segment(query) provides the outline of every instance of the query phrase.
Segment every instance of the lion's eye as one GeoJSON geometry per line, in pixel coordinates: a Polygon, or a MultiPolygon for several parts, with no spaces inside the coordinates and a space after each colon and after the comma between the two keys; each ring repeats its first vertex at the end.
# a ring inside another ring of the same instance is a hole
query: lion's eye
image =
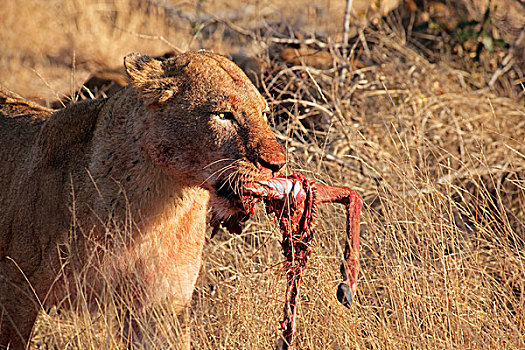
{"type": "Polygon", "coordinates": [[[214,114],[220,119],[223,120],[234,120],[234,117],[233,112],[218,112],[214,114]]]}

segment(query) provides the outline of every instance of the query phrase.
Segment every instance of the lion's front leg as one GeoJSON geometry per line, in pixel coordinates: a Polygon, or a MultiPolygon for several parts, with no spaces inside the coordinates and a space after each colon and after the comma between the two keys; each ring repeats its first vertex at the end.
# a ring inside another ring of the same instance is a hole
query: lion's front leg
{"type": "MultiPolygon", "coordinates": [[[[8,348],[13,350],[26,349],[26,345],[29,340],[34,323],[38,315],[39,309],[38,305],[35,305],[36,299],[26,296],[32,291],[28,288],[21,289],[11,286],[7,293],[2,292],[2,296],[0,300],[0,349],[4,349],[8,348]]],[[[0,282],[1,285],[5,282],[0,282]]],[[[3,285],[0,289],[3,289],[3,285]]]]}
{"type": "Polygon", "coordinates": [[[128,348],[139,349],[161,348],[190,349],[190,332],[187,321],[193,293],[201,265],[202,245],[193,245],[193,252],[189,247],[185,247],[182,254],[144,254],[145,250],[141,249],[141,259],[136,260],[131,270],[120,271],[120,286],[117,293],[121,300],[118,306],[118,311],[122,321],[120,329],[122,339],[128,348]]]}
{"type": "Polygon", "coordinates": [[[46,291],[45,285],[34,279],[29,276],[23,276],[23,275],[13,260],[9,258],[0,259],[0,349],[10,348],[14,350],[21,349],[25,349],[30,337],[33,326],[38,314],[42,307],[39,300],[43,300],[42,298],[46,291]]]}

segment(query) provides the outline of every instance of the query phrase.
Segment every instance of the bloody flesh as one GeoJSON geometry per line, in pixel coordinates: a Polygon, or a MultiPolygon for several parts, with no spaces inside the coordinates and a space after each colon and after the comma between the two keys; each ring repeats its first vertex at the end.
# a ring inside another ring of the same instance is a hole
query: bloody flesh
{"type": "Polygon", "coordinates": [[[239,224],[246,219],[253,210],[253,205],[256,199],[262,200],[265,204],[267,212],[275,214],[282,233],[282,239],[281,246],[286,260],[284,268],[287,280],[283,320],[281,322],[283,333],[282,339],[278,341],[278,349],[293,349],[294,343],[296,308],[301,278],[310,254],[309,246],[312,238],[312,230],[316,220],[319,203],[329,202],[342,204],[346,207],[347,220],[346,225],[347,237],[344,254],[344,261],[341,267],[343,281],[339,286],[337,292],[337,298],[345,306],[349,308],[357,290],[357,278],[359,270],[359,220],[362,204],[361,197],[354,191],[346,187],[336,187],[320,184],[308,179],[299,173],[284,177],[278,177],[262,182],[251,182],[243,185],[241,200],[245,213],[221,223],[231,231],[238,231],[239,224]]]}

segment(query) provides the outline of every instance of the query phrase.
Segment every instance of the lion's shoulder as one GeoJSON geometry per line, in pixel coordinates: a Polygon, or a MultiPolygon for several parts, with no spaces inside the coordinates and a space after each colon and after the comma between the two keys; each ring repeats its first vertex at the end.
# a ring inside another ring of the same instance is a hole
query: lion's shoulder
{"type": "Polygon", "coordinates": [[[96,100],[80,102],[57,111],[39,105],[24,99],[18,95],[0,87],[0,188],[9,189],[17,180],[17,171],[27,175],[28,169],[39,169],[44,172],[48,169],[57,169],[61,171],[68,171],[69,167],[81,162],[91,141],[97,120],[105,100],[96,100]]]}
{"type": "Polygon", "coordinates": [[[6,183],[12,175],[15,170],[27,159],[31,146],[39,132],[41,126],[53,111],[37,104],[29,101],[14,93],[0,86],[0,188],[8,188],[6,183]]]}

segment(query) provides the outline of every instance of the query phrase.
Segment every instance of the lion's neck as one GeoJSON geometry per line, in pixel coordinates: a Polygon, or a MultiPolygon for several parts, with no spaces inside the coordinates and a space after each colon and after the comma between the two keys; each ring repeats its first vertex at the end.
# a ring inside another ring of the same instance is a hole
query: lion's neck
{"type": "Polygon", "coordinates": [[[152,160],[139,141],[143,135],[142,121],[140,117],[145,113],[136,113],[130,118],[130,105],[136,104],[137,98],[127,91],[109,99],[104,107],[107,113],[102,113],[106,118],[98,121],[97,132],[94,136],[93,147],[89,169],[96,186],[94,193],[98,194],[94,204],[101,216],[112,217],[121,222],[132,222],[139,232],[151,232],[161,230],[183,234],[196,232],[195,223],[201,226],[200,231],[204,232],[209,196],[208,192],[198,187],[186,183],[184,177],[170,176],[162,169],[154,165],[152,160]]]}

